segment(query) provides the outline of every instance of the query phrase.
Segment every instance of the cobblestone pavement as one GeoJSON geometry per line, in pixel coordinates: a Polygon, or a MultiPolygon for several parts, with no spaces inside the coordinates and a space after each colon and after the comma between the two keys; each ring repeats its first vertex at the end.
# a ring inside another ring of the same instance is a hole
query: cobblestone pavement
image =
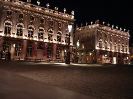
{"type": "Polygon", "coordinates": [[[127,65],[119,66],[116,65],[114,66],[109,65],[105,66],[96,66],[92,67],[82,66],[76,66],[72,65],[62,66],[58,64],[31,64],[25,63],[27,64],[21,63],[17,63],[15,67],[13,63],[9,65],[11,66],[1,66],[1,69],[6,69],[6,70],[14,72],[22,76],[32,79],[42,82],[47,85],[57,86],[58,87],[74,91],[85,95],[97,97],[99,99],[133,99],[133,85],[132,87],[133,81],[133,67],[131,66],[125,66],[127,65]]]}

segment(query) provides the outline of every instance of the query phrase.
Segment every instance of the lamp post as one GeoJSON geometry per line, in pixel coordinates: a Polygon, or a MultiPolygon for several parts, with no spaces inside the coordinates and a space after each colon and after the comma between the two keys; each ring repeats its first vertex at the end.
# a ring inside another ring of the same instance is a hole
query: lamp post
{"type": "Polygon", "coordinates": [[[65,62],[66,64],[70,64],[70,34],[72,30],[72,25],[68,25],[68,29],[69,33],[68,42],[66,55],[66,58],[65,62]]]}

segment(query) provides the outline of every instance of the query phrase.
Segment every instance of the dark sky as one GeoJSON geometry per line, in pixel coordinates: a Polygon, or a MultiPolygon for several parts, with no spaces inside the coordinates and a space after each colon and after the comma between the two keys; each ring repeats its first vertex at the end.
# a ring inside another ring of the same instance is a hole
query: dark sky
{"type": "MultiPolygon", "coordinates": [[[[41,6],[45,6],[47,2],[48,3],[52,6],[50,7],[53,8],[56,6],[59,7],[60,12],[61,11],[63,11],[64,6],[68,11],[70,13],[72,9],[73,11],[74,9],[75,13],[76,24],[80,25],[81,23],[85,25],[86,22],[91,23],[89,22],[94,21],[98,19],[107,23],[114,24],[112,25],[117,25],[119,27],[125,28],[129,30],[130,30],[131,40],[131,42],[133,42],[132,38],[133,34],[132,35],[133,28],[133,24],[132,26],[133,20],[133,14],[132,16],[133,10],[133,6],[131,0],[40,0],[41,2],[41,6]]],[[[37,0],[32,1],[35,5],[36,1],[37,0]]]]}

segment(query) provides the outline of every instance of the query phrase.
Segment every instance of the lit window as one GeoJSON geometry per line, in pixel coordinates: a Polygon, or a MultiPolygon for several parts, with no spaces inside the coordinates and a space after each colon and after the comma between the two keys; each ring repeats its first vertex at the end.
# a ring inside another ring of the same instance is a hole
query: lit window
{"type": "Polygon", "coordinates": [[[4,34],[7,34],[5,35],[10,34],[11,34],[11,23],[6,22],[5,25],[4,34]]]}
{"type": "MultiPolygon", "coordinates": [[[[79,47],[80,46],[79,39],[77,42],[77,47],[79,47]]],[[[83,44],[83,46],[84,46],[84,45],[83,44]]]]}
{"type": "Polygon", "coordinates": [[[48,32],[48,39],[49,41],[53,41],[53,33],[52,29],[49,29],[48,32]]]}
{"type": "Polygon", "coordinates": [[[34,28],[33,27],[29,27],[28,30],[28,36],[29,38],[33,38],[34,28]]]}
{"type": "Polygon", "coordinates": [[[125,46],[125,52],[128,52],[128,48],[129,47],[125,46]]]}
{"type": "Polygon", "coordinates": [[[99,40],[99,48],[102,48],[102,42],[103,41],[99,40]]]}
{"type": "Polygon", "coordinates": [[[21,48],[22,48],[20,43],[19,43],[15,45],[15,56],[20,56],[21,54],[21,48]]]}
{"type": "Polygon", "coordinates": [[[66,34],[65,41],[67,43],[71,42],[70,41],[70,39],[69,34],[66,34]]]}
{"type": "Polygon", "coordinates": [[[44,30],[43,29],[39,29],[38,38],[39,39],[43,39],[44,30]]]}
{"type": "Polygon", "coordinates": [[[23,36],[23,26],[19,24],[18,26],[17,24],[17,31],[16,35],[19,36],[23,36]]]}

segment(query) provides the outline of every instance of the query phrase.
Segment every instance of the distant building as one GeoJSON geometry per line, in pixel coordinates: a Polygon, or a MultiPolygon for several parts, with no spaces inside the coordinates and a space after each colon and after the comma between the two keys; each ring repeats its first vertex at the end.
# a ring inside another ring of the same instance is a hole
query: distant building
{"type": "Polygon", "coordinates": [[[66,46],[67,46],[69,38],[70,37],[70,46],[73,46],[73,31],[74,18],[74,14],[73,10],[71,14],[66,14],[66,9],[64,9],[64,12],[59,12],[57,7],[56,6],[54,10],[50,9],[49,8],[49,4],[45,5],[47,6],[46,8],[42,7],[39,6],[41,2],[37,1],[38,6],[36,5],[30,4],[31,0],[27,0],[27,2],[23,2],[18,0],[0,0],[0,47],[1,57],[4,57],[4,53],[9,52],[10,52],[12,61],[13,60],[34,60],[53,61],[58,62],[56,61],[64,62],[66,46]],[[68,25],[70,28],[70,24],[72,28],[72,31],[69,32],[69,30],[68,25]],[[70,32],[70,36],[69,35],[70,32]]]}
{"type": "Polygon", "coordinates": [[[130,58],[128,59],[130,59],[130,63],[133,63],[133,47],[129,47],[130,54],[130,58]]]}
{"type": "Polygon", "coordinates": [[[81,27],[77,27],[76,29],[74,41],[77,48],[77,52],[78,60],[79,63],[110,63],[114,64],[119,63],[123,64],[124,63],[128,63],[129,61],[129,40],[130,36],[128,31],[123,30],[120,28],[119,30],[118,27],[111,26],[108,24],[109,25],[100,24],[98,20],[93,24],[81,27]]]}

